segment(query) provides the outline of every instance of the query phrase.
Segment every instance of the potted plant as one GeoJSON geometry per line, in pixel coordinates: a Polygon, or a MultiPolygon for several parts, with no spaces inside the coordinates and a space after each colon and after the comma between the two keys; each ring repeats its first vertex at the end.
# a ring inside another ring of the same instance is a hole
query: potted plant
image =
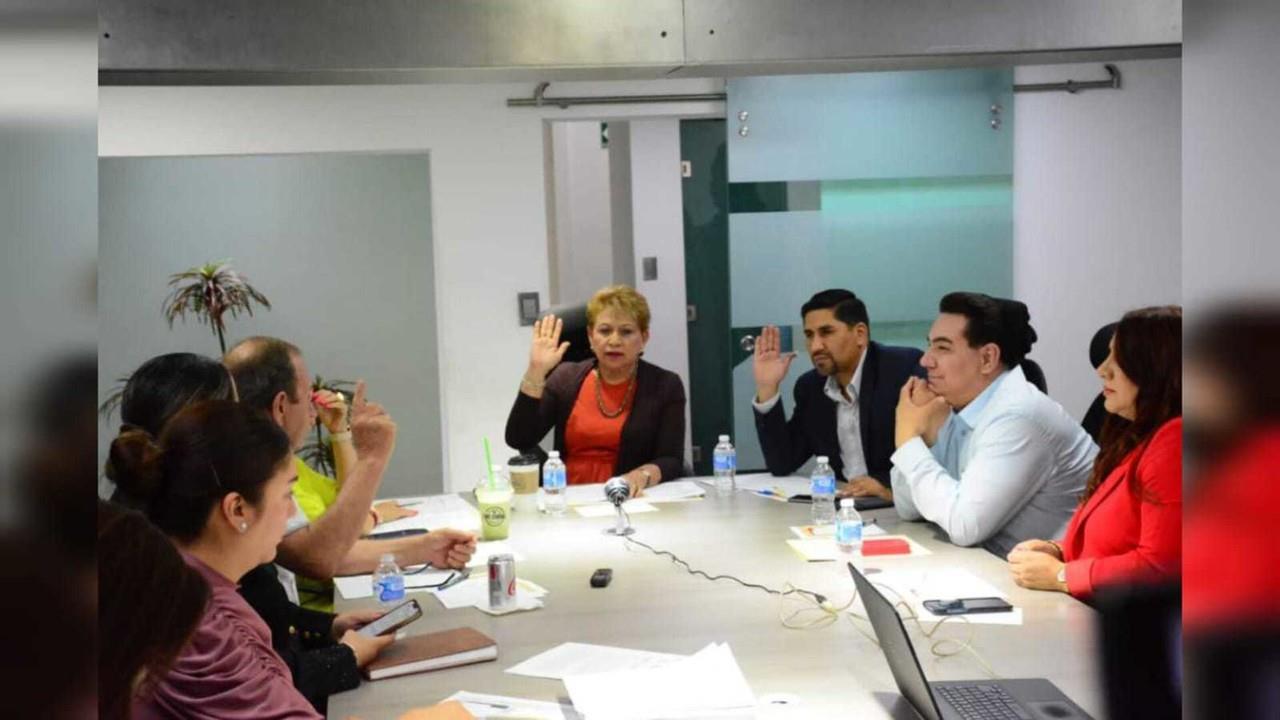
{"type": "Polygon", "coordinates": [[[218,262],[211,262],[171,275],[168,285],[172,289],[161,307],[171,329],[175,319],[185,319],[188,313],[194,315],[200,322],[209,324],[219,343],[221,356],[226,354],[225,329],[225,315],[229,312],[233,318],[244,312],[252,316],[255,302],[269,310],[271,306],[267,298],[250,284],[245,277],[232,268],[229,259],[218,262]]]}

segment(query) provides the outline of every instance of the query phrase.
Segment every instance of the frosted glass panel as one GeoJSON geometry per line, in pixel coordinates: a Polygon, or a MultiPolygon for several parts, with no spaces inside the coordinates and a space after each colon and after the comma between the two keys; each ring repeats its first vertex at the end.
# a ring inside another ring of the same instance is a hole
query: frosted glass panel
{"type": "Polygon", "coordinates": [[[1009,174],[1012,166],[1012,71],[1008,69],[967,69],[909,72],[765,77],[730,79],[727,84],[729,182],[947,177],[1009,174]],[[1000,128],[992,129],[992,105],[999,106],[1000,128]],[[738,132],[744,123],[749,130],[745,137],[738,132]],[[742,111],[748,113],[745,123],[738,119],[742,111]]]}
{"type": "MultiPolygon", "coordinates": [[[[798,357],[783,388],[787,412],[795,378],[810,368],[803,341],[800,307],[816,291],[837,286],[853,290],[867,303],[873,339],[888,344],[922,346],[942,294],[959,289],[1007,296],[1012,293],[1012,157],[1011,72],[1007,70],[948,70],[921,72],[739,79],[729,81],[728,157],[730,184],[729,245],[731,324],[736,336],[757,332],[761,325],[793,326],[798,357]]],[[[740,468],[763,468],[751,407],[754,385],[749,358],[734,366],[734,421],[740,468]]]]}

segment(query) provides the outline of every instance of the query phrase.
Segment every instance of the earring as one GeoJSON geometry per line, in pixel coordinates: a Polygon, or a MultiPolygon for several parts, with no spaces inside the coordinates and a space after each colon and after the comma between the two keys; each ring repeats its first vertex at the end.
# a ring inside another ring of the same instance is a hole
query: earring
{"type": "Polygon", "coordinates": [[[243,534],[243,533],[247,532],[248,526],[247,522],[241,522],[239,526],[239,532],[243,534]]]}

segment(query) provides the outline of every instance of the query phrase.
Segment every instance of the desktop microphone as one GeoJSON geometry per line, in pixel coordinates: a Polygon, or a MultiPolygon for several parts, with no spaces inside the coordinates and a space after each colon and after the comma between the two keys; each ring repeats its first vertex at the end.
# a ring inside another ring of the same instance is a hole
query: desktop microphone
{"type": "Polygon", "coordinates": [[[620,477],[615,477],[608,480],[604,486],[604,493],[606,497],[615,507],[619,506],[630,497],[630,487],[624,478],[620,477]]]}
{"type": "Polygon", "coordinates": [[[619,536],[626,536],[636,532],[630,526],[629,520],[622,506],[630,495],[630,487],[623,477],[615,477],[610,479],[605,483],[604,490],[605,497],[616,509],[617,517],[615,527],[606,529],[604,533],[619,536]]]}

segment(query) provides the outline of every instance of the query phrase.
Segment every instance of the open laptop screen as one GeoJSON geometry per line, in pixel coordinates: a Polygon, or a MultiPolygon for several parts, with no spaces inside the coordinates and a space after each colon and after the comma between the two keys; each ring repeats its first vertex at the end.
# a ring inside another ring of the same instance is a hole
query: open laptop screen
{"type": "Polygon", "coordinates": [[[895,607],[849,562],[849,569],[875,632],[899,690],[921,716],[929,720],[941,720],[941,716],[901,619],[895,607]]]}

